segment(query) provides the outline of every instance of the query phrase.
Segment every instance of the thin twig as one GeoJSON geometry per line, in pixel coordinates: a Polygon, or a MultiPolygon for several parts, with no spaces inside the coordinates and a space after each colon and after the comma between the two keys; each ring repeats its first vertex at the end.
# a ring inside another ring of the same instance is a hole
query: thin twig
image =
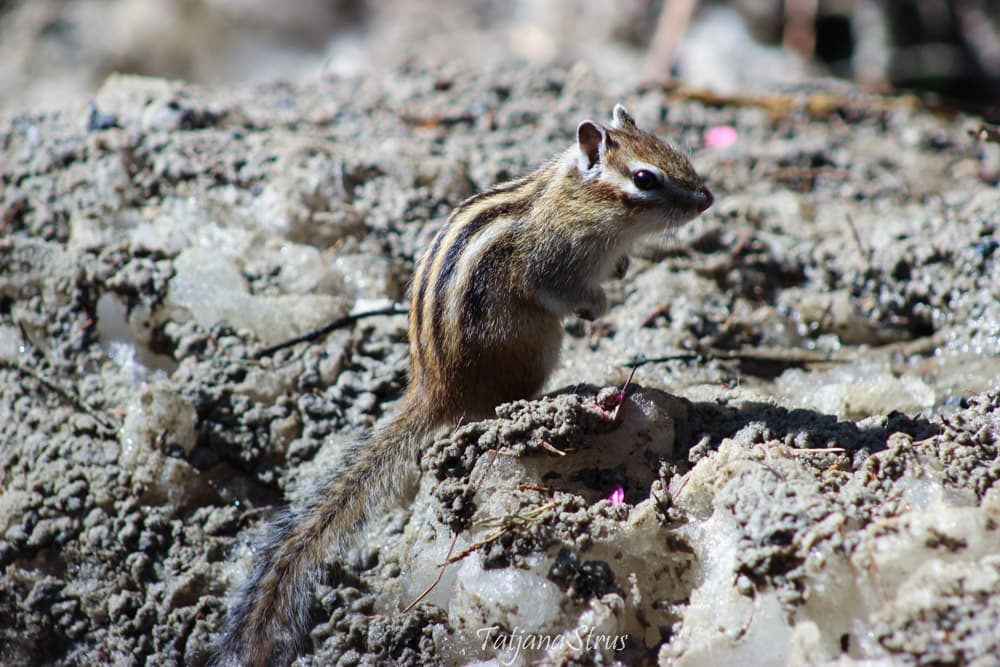
{"type": "Polygon", "coordinates": [[[857,228],[850,214],[845,215],[846,222],[852,234],[855,244],[868,263],[871,263],[872,259],[872,255],[869,249],[863,243],[857,228]]]}
{"type": "Polygon", "coordinates": [[[611,421],[616,423],[620,412],[621,406],[624,402],[626,395],[626,391],[630,385],[639,367],[639,364],[633,364],[630,374],[618,393],[618,402],[611,414],[611,421]]]}
{"type": "Polygon", "coordinates": [[[526,490],[535,491],[551,495],[555,493],[554,489],[550,487],[546,487],[537,485],[524,483],[519,483],[516,488],[519,490],[526,490]]]}
{"type": "Polygon", "coordinates": [[[109,419],[83,401],[82,399],[71,391],[64,388],[39,373],[20,364],[0,357],[0,365],[23,374],[32,378],[42,385],[90,416],[103,428],[109,432],[113,433],[117,431],[119,427],[115,425],[113,421],[109,419]]]}
{"type": "Polygon", "coordinates": [[[505,534],[509,530],[505,527],[501,527],[482,540],[475,543],[453,556],[449,553],[445,561],[438,566],[442,573],[447,566],[465,559],[468,556],[485,546],[495,541],[505,534]]]}
{"type": "Polygon", "coordinates": [[[682,476],[675,492],[671,493],[671,501],[675,503],[686,486],[691,476],[691,472],[689,471],[682,476]]]}
{"type": "Polygon", "coordinates": [[[486,527],[497,526],[494,531],[481,540],[471,545],[455,556],[449,556],[444,563],[440,565],[442,569],[448,565],[462,560],[476,551],[500,538],[516,525],[523,525],[539,519],[543,514],[557,506],[557,501],[551,501],[522,514],[513,514],[496,517],[491,517],[478,523],[478,525],[486,527]]]}
{"type": "Polygon", "coordinates": [[[408,310],[399,304],[394,303],[390,307],[346,315],[318,328],[282,342],[266,347],[255,354],[255,358],[259,359],[270,356],[281,350],[303,342],[311,342],[335,330],[349,326],[363,319],[376,316],[403,314],[407,314],[408,310]]]}
{"type": "Polygon", "coordinates": [[[547,451],[553,454],[561,457],[566,456],[566,452],[557,448],[553,445],[545,440],[540,438],[536,438],[536,442],[538,442],[541,447],[547,451]]]}
{"type": "Polygon", "coordinates": [[[776,118],[784,117],[794,111],[803,111],[814,119],[820,120],[846,113],[876,113],[901,109],[917,109],[923,104],[917,96],[904,94],[895,97],[875,96],[850,97],[824,91],[805,94],[768,94],[762,95],[728,94],[689,86],[668,84],[664,86],[669,101],[680,99],[700,102],[707,106],[719,108],[738,107],[751,107],[762,108],[776,118]]]}
{"type": "Polygon", "coordinates": [[[697,353],[679,353],[681,354],[659,356],[657,357],[647,357],[641,354],[636,355],[626,363],[621,364],[622,367],[636,367],[651,364],[664,363],[674,361],[705,361],[709,355],[697,353]]]}
{"type": "Polygon", "coordinates": [[[537,519],[549,510],[557,507],[557,502],[554,500],[530,509],[524,512],[516,512],[498,516],[488,517],[477,522],[475,525],[483,527],[488,527],[495,526],[501,528],[505,528],[511,525],[526,524],[537,519]]]}
{"type": "Polygon", "coordinates": [[[839,447],[826,447],[824,448],[792,448],[789,450],[793,453],[801,454],[838,453],[845,453],[846,449],[839,447]]]}
{"type": "Polygon", "coordinates": [[[801,353],[790,353],[786,355],[779,355],[763,354],[752,352],[738,352],[722,350],[711,350],[704,353],[684,353],[654,357],[644,357],[638,356],[621,365],[625,367],[636,367],[649,364],[662,363],[673,361],[703,361],[711,359],[717,359],[725,361],[733,361],[784,364],[833,364],[848,363],[843,359],[836,359],[801,353]]]}
{"type": "MultiPolygon", "coordinates": [[[[444,575],[445,567],[439,567],[437,575],[434,581],[411,602],[407,607],[402,610],[404,614],[409,612],[438,586],[444,575]]],[[[455,533],[451,542],[446,558],[446,562],[450,558],[459,537],[459,533],[455,533]]]]}
{"type": "MultiPolygon", "coordinates": [[[[447,553],[444,562],[438,565],[438,573],[434,581],[410,603],[407,607],[403,609],[402,613],[406,613],[411,610],[437,587],[442,579],[447,565],[452,562],[452,554],[457,543],[459,534],[457,532],[453,537],[447,553]]],[[[473,497],[478,492],[488,473],[495,463],[500,452],[494,450],[492,459],[480,478],[473,490],[473,497]]]]}

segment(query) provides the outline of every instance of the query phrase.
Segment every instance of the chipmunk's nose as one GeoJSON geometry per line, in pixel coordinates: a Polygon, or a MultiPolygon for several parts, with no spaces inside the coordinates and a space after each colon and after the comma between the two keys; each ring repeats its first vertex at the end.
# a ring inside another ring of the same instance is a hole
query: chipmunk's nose
{"type": "Polygon", "coordinates": [[[703,212],[712,206],[714,202],[714,198],[711,192],[706,186],[702,186],[696,193],[695,200],[699,213],[703,212]]]}

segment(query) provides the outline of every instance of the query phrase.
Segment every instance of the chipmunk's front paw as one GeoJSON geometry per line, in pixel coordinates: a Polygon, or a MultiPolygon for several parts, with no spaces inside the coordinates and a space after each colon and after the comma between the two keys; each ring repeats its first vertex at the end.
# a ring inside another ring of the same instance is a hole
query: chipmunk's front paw
{"type": "Polygon", "coordinates": [[[621,256],[616,263],[612,275],[613,278],[618,279],[624,278],[630,265],[630,259],[627,254],[621,256]]]}
{"type": "Polygon", "coordinates": [[[608,301],[604,290],[599,288],[593,292],[590,298],[585,302],[579,305],[575,310],[576,315],[582,319],[589,321],[594,321],[606,313],[608,309],[608,301]]]}

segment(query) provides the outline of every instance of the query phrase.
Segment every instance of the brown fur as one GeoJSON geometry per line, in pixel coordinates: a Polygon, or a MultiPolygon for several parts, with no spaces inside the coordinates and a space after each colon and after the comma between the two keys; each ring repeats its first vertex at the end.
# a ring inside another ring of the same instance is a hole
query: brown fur
{"type": "Polygon", "coordinates": [[[227,616],[216,664],[263,666],[289,663],[304,647],[311,582],[330,548],[342,549],[365,521],[374,504],[397,494],[396,481],[407,466],[412,466],[425,439],[438,427],[490,415],[497,404],[537,394],[556,363],[562,338],[562,316],[574,312],[591,319],[601,316],[608,304],[600,283],[618,270],[631,243],[644,234],[689,221],[711,204],[711,195],[685,157],[650,134],[640,131],[624,109],[616,106],[610,127],[586,121],[578,129],[578,144],[531,175],[470,198],[456,209],[419,263],[414,279],[409,320],[411,380],[398,413],[366,442],[358,443],[304,505],[279,517],[261,546],[259,559],[227,616]],[[663,187],[644,192],[632,183],[637,169],[654,170],[662,179],[663,187]]]}

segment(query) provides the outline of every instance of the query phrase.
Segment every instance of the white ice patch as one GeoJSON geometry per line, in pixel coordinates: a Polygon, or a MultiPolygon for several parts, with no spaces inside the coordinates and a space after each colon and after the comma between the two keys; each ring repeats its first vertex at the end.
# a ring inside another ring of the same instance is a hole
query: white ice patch
{"type": "MultiPolygon", "coordinates": [[[[497,625],[510,629],[518,628],[539,632],[555,628],[560,616],[560,605],[563,595],[562,591],[544,576],[533,571],[511,567],[487,570],[483,568],[481,555],[476,553],[465,558],[458,570],[455,592],[449,610],[451,616],[461,625],[472,625],[474,630],[497,625]]],[[[546,570],[538,558],[537,570],[542,571],[546,570]]]]}
{"type": "Polygon", "coordinates": [[[128,374],[134,384],[145,383],[151,374],[155,377],[164,377],[176,367],[176,363],[167,356],[154,353],[149,346],[149,342],[153,324],[151,317],[135,311],[132,317],[128,317],[125,305],[118,297],[110,293],[104,293],[98,299],[96,306],[96,327],[100,344],[111,359],[128,374]]]}
{"type": "Polygon", "coordinates": [[[235,265],[220,254],[203,248],[191,248],[181,253],[175,260],[175,277],[170,281],[168,301],[187,310],[198,324],[207,329],[223,321],[234,328],[252,331],[265,344],[277,343],[329,322],[346,313],[348,306],[345,299],[323,294],[268,296],[251,295],[245,280],[235,265]]]}
{"type": "Polygon", "coordinates": [[[22,341],[20,332],[16,327],[4,325],[0,327],[0,358],[10,361],[15,361],[24,353],[24,346],[22,341]]]}
{"type": "Polygon", "coordinates": [[[836,513],[827,518],[835,532],[849,531],[858,544],[847,553],[835,542],[820,541],[807,553],[802,584],[807,594],[803,604],[783,608],[775,592],[761,590],[748,597],[737,590],[741,528],[730,510],[715,501],[727,484],[738,483],[733,473],[747,464],[736,445],[728,441],[713,455],[699,462],[677,496],[677,504],[692,516],[704,515],[706,502],[712,502],[713,512],[706,520],[692,522],[680,529],[697,554],[698,579],[683,613],[679,632],[661,653],[661,662],[683,666],[783,664],[894,665],[875,633],[880,620],[902,608],[933,608],[940,589],[959,567],[988,577],[997,571],[987,564],[1000,550],[1000,532],[994,529],[1000,517],[1000,491],[992,488],[978,504],[974,494],[949,489],[931,460],[896,480],[893,496],[903,507],[900,514],[851,530],[845,517],[836,513]],[[841,654],[844,637],[849,641],[849,653],[841,654]]]}
{"type": "Polygon", "coordinates": [[[880,414],[887,414],[895,410],[915,413],[935,407],[936,399],[934,389],[914,374],[907,374],[897,377],[889,366],[889,360],[866,359],[832,368],[827,371],[811,371],[807,373],[796,369],[787,371],[774,381],[776,390],[785,406],[806,408],[844,418],[857,419],[880,414]]]}

